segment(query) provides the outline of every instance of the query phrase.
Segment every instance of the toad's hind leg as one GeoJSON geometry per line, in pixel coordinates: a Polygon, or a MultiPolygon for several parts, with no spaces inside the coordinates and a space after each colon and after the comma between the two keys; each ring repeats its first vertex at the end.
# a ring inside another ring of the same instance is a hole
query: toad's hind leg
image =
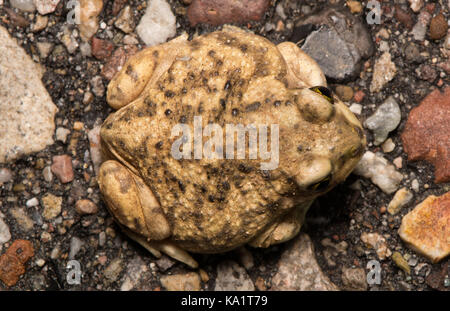
{"type": "Polygon", "coordinates": [[[282,243],[286,241],[291,239],[297,235],[304,221],[306,213],[311,205],[313,201],[305,202],[299,205],[292,209],[289,213],[285,215],[277,222],[276,222],[262,232],[255,238],[247,244],[251,245],[249,246],[266,248],[272,245],[282,243]]]}
{"type": "Polygon", "coordinates": [[[186,252],[172,243],[167,239],[171,234],[170,226],[158,201],[152,192],[140,177],[136,175],[120,163],[114,160],[110,160],[103,163],[100,168],[99,177],[99,186],[108,208],[123,230],[127,235],[140,244],[154,255],[159,258],[162,252],[194,268],[198,266],[194,259],[186,252]]]}

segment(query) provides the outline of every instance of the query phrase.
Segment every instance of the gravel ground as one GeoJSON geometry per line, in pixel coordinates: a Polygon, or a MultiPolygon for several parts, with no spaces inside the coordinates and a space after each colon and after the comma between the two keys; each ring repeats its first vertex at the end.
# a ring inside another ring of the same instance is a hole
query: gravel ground
{"type": "MultiPolygon", "coordinates": [[[[100,195],[91,158],[88,132],[105,119],[112,110],[106,103],[105,93],[100,84],[107,85],[108,81],[101,73],[109,57],[83,56],[79,35],[73,38],[80,46],[70,54],[61,37],[62,29],[69,11],[61,0],[54,12],[47,14],[48,22],[42,30],[32,32],[37,15],[12,8],[8,0],[0,0],[0,22],[34,60],[46,68],[42,80],[58,111],[55,117],[55,127],[68,129],[66,140],[54,136],[55,142],[41,151],[23,156],[0,167],[0,195],[0,217],[9,229],[11,238],[0,244],[2,254],[16,240],[24,239],[33,243],[34,255],[25,265],[25,272],[13,286],[0,282],[0,290],[161,290],[173,288],[174,281],[170,276],[179,276],[186,289],[218,289],[225,280],[234,279],[234,289],[276,289],[271,282],[279,268],[280,259],[293,245],[289,243],[264,249],[246,248],[219,255],[195,255],[202,269],[193,270],[164,256],[158,260],[124,235],[113,221],[100,195]],[[69,155],[74,175],[73,180],[65,184],[57,174],[50,179],[48,167],[58,161],[52,157],[64,154],[69,155]],[[81,263],[82,284],[68,284],[66,265],[71,258],[81,263]],[[41,57],[36,43],[45,41],[53,45],[47,57],[41,57]],[[54,211],[55,217],[45,217],[54,211]],[[232,277],[233,269],[239,276],[232,277]],[[5,170],[12,174],[9,179],[5,170]]],[[[399,106],[401,119],[388,135],[395,146],[391,152],[384,152],[385,145],[374,145],[374,131],[364,127],[368,143],[367,151],[380,152],[404,176],[395,189],[409,188],[414,197],[393,216],[386,209],[394,194],[384,192],[368,178],[353,174],[343,183],[315,202],[309,211],[302,231],[311,238],[318,264],[329,280],[341,289],[380,290],[450,290],[450,258],[434,263],[406,246],[397,233],[404,216],[430,195],[443,196],[450,188],[448,182],[435,183],[434,166],[426,161],[408,162],[401,138],[410,112],[435,88],[444,90],[448,83],[448,36],[437,40],[431,40],[427,24],[425,37],[416,39],[411,32],[423,10],[434,16],[440,11],[446,25],[449,15],[449,4],[445,1],[428,2],[416,13],[410,7],[410,1],[382,1],[382,23],[369,25],[363,21],[370,9],[365,8],[367,1],[362,1],[362,11],[355,7],[352,15],[360,19],[368,30],[367,37],[373,44],[373,51],[351,70],[352,74],[341,78],[330,68],[330,87],[354,109],[361,109],[358,118],[364,123],[390,95],[399,106]],[[381,235],[391,253],[399,252],[411,270],[410,275],[401,270],[390,254],[383,259],[363,241],[362,234],[371,232],[381,235]],[[379,90],[371,92],[375,63],[387,51],[396,69],[396,75],[379,90]],[[370,260],[379,260],[381,267],[381,284],[365,284],[366,266],[370,260]],[[364,272],[348,276],[345,271],[364,272]]],[[[295,1],[281,0],[272,2],[261,20],[234,24],[264,36],[275,43],[292,40],[303,44],[314,29],[300,26],[309,12],[319,12],[331,6],[329,1],[295,1]]],[[[95,36],[113,43],[113,49],[123,45],[125,33],[113,25],[113,7],[122,1],[106,1],[98,18],[100,27],[95,36]]],[[[199,25],[191,28],[186,13],[189,1],[168,0],[176,18],[176,33],[206,33],[222,27],[199,25]]],[[[125,0],[137,25],[145,11],[145,0],[125,0]]],[[[146,44],[132,31],[138,50],[146,44]]],[[[335,6],[348,11],[348,7],[341,2],[335,6]]]]}

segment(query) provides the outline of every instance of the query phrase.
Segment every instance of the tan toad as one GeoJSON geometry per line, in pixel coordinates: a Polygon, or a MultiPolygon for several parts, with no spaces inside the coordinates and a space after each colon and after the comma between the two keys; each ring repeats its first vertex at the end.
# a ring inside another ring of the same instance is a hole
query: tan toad
{"type": "Polygon", "coordinates": [[[313,199],[329,190],[348,176],[360,158],[365,146],[365,140],[360,123],[344,104],[328,92],[324,76],[317,64],[294,44],[287,41],[276,46],[263,37],[229,28],[188,40],[183,36],[161,45],[145,49],[132,57],[109,84],[107,98],[109,105],[118,110],[107,118],[101,128],[102,151],[109,160],[102,164],[99,175],[100,189],[109,209],[125,232],[158,257],[163,252],[193,267],[198,265],[188,252],[209,253],[224,252],[245,244],[257,247],[265,247],[288,240],[299,232],[306,212],[313,199]],[[224,126],[228,124],[279,124],[279,166],[272,170],[260,170],[260,159],[239,159],[175,159],[171,153],[171,147],[177,138],[170,135],[174,125],[181,123],[193,127],[194,116],[201,116],[203,124],[214,123],[224,126]]]}

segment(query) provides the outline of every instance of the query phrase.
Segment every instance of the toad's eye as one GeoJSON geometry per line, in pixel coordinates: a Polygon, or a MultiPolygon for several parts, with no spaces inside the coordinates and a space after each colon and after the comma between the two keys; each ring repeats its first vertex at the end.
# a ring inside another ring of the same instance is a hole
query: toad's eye
{"type": "Polygon", "coordinates": [[[329,185],[331,180],[331,175],[329,175],[320,181],[309,186],[307,189],[311,191],[322,191],[328,188],[329,185]]]}
{"type": "Polygon", "coordinates": [[[327,88],[323,86],[314,86],[316,87],[312,87],[309,89],[323,96],[329,102],[332,104],[334,104],[334,100],[331,91],[327,88]]]}

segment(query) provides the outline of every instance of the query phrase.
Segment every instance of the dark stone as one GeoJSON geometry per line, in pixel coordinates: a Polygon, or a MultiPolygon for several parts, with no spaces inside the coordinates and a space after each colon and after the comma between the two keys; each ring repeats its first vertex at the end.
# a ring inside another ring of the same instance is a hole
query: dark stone
{"type": "Polygon", "coordinates": [[[332,6],[317,13],[315,13],[297,22],[292,35],[290,41],[297,42],[303,38],[309,29],[317,29],[309,34],[306,38],[302,49],[313,58],[317,61],[326,76],[332,80],[340,82],[354,78],[359,74],[363,60],[371,56],[374,52],[374,45],[368,30],[360,17],[351,14],[347,8],[343,8],[332,6]]]}

